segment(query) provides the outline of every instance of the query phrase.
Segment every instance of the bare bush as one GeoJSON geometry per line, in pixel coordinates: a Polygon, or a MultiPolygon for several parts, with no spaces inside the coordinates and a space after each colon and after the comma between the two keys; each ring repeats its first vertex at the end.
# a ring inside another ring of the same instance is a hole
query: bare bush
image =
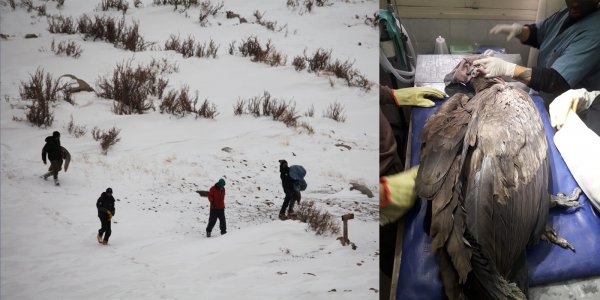
{"type": "Polygon", "coordinates": [[[350,85],[352,79],[356,73],[355,70],[352,69],[353,63],[348,61],[342,62],[340,60],[336,60],[332,63],[330,63],[326,66],[325,70],[330,72],[334,74],[336,77],[343,79],[347,82],[348,85],[350,85]]]}
{"type": "Polygon", "coordinates": [[[134,0],[133,3],[134,7],[137,8],[141,7],[143,3],[142,2],[141,0],[134,0]]]}
{"type": "Polygon", "coordinates": [[[200,6],[201,6],[199,17],[199,21],[200,25],[204,27],[205,26],[207,25],[207,18],[212,15],[213,17],[223,8],[224,4],[224,2],[223,2],[216,4],[212,4],[210,0],[206,0],[208,1],[203,1],[200,6]]]}
{"type": "MultiPolygon", "coordinates": [[[[37,12],[38,14],[38,16],[46,16],[46,4],[43,4],[39,6],[34,6],[32,0],[21,0],[21,6],[23,6],[27,11],[29,13],[33,10],[37,12]]],[[[14,4],[15,3],[11,3],[11,8],[14,4]]]]}
{"type": "Polygon", "coordinates": [[[301,71],[305,69],[306,67],[306,63],[303,57],[297,56],[293,59],[292,64],[296,71],[301,71]]]}
{"type": "Polygon", "coordinates": [[[229,45],[228,49],[228,53],[231,55],[233,55],[235,51],[235,41],[232,41],[229,45]]]}
{"type": "Polygon", "coordinates": [[[77,138],[84,136],[87,132],[87,130],[86,126],[83,126],[74,124],[73,117],[71,114],[70,118],[70,122],[68,123],[66,128],[69,134],[73,135],[76,139],[77,138]]]}
{"type": "Polygon", "coordinates": [[[55,44],[55,40],[53,39],[51,43],[51,49],[55,54],[59,55],[63,55],[70,56],[74,58],[79,58],[82,52],[81,48],[78,44],[73,41],[62,41],[58,43],[58,45],[55,44]]]}
{"type": "Polygon", "coordinates": [[[264,13],[260,13],[257,9],[253,15],[254,15],[256,19],[258,24],[272,31],[280,31],[288,25],[276,29],[277,23],[278,22],[274,21],[268,21],[263,19],[264,13]]]}
{"type": "Polygon", "coordinates": [[[94,127],[91,132],[92,136],[95,141],[100,141],[100,146],[104,155],[108,154],[107,153],[109,148],[121,140],[118,136],[121,130],[114,127],[106,131],[101,131],[98,127],[94,127]]]}
{"type": "Polygon", "coordinates": [[[244,99],[238,99],[238,100],[234,106],[234,115],[238,116],[243,114],[244,113],[244,109],[245,105],[246,104],[244,99]]]}
{"type": "Polygon", "coordinates": [[[312,106],[304,113],[304,116],[309,117],[314,117],[314,105],[310,105],[312,106]]]}
{"type": "Polygon", "coordinates": [[[308,63],[308,72],[317,72],[323,70],[325,70],[330,61],[331,55],[332,50],[325,50],[319,47],[312,56],[307,56],[305,50],[304,54],[304,58],[308,63]]]}
{"type": "Polygon", "coordinates": [[[54,118],[53,114],[50,109],[50,104],[57,101],[62,87],[59,83],[59,81],[52,78],[51,73],[44,74],[43,69],[38,68],[35,74],[30,76],[29,82],[21,82],[19,89],[20,96],[22,100],[30,100],[33,102],[26,106],[28,110],[26,113],[27,120],[36,126],[41,127],[47,127],[52,125],[54,118]]]}
{"type": "Polygon", "coordinates": [[[338,102],[336,101],[330,105],[324,113],[323,115],[324,117],[332,119],[338,122],[345,122],[346,118],[344,114],[344,109],[342,105],[338,102]]]}
{"type": "Polygon", "coordinates": [[[270,116],[275,121],[283,122],[287,127],[297,127],[299,115],[296,110],[295,104],[293,101],[289,101],[273,98],[271,96],[269,92],[265,91],[262,96],[256,96],[249,99],[244,99],[238,100],[237,104],[234,107],[234,115],[249,114],[255,117],[270,116]]]}
{"type": "Polygon", "coordinates": [[[179,37],[172,34],[169,38],[165,43],[164,50],[172,50],[182,54],[185,59],[192,56],[210,58],[208,57],[216,58],[219,46],[218,47],[212,39],[211,39],[209,43],[196,43],[194,38],[190,35],[185,41],[180,41],[179,37]]]}
{"type": "Polygon", "coordinates": [[[14,10],[16,9],[16,5],[15,0],[8,0],[8,2],[9,6],[13,9],[11,10],[14,10]]]}
{"type": "Polygon", "coordinates": [[[77,29],[72,18],[70,17],[65,17],[60,15],[56,16],[48,17],[47,22],[48,20],[48,30],[50,33],[54,33],[73,34],[77,33],[77,29]]]}
{"type": "Polygon", "coordinates": [[[329,3],[329,0],[316,0],[316,4],[318,8],[319,7],[330,6],[334,4],[329,3]]]}
{"type": "Polygon", "coordinates": [[[151,62],[149,63],[149,67],[153,69],[155,69],[158,74],[171,74],[179,71],[179,66],[175,63],[170,62],[167,58],[163,58],[159,59],[152,58],[151,62]]]}
{"type": "Polygon", "coordinates": [[[123,14],[125,14],[129,7],[129,5],[127,1],[121,0],[102,0],[100,5],[102,11],[107,11],[111,8],[114,8],[119,11],[123,11],[123,14]]]}
{"type": "MultiPolygon", "coordinates": [[[[358,87],[366,91],[371,90],[372,83],[363,75],[357,70],[353,68],[353,62],[347,61],[341,61],[337,59],[332,62],[331,59],[331,54],[332,50],[325,50],[319,47],[310,57],[306,53],[306,49],[304,52],[304,59],[308,64],[308,71],[311,72],[318,73],[323,71],[331,73],[336,77],[344,80],[348,86],[354,87],[358,87]]],[[[330,84],[333,88],[334,82],[330,79],[330,84]]]]}
{"type": "Polygon", "coordinates": [[[189,93],[189,86],[186,85],[181,88],[179,92],[173,90],[169,91],[162,101],[159,108],[161,113],[166,112],[174,115],[183,117],[187,113],[191,113],[195,111],[195,107],[197,103],[198,99],[198,94],[196,91],[196,95],[193,99],[189,93]]]}
{"type": "Polygon", "coordinates": [[[199,0],[153,0],[153,4],[156,5],[172,5],[174,6],[174,10],[178,10],[178,6],[183,6],[183,11],[189,10],[188,9],[193,6],[196,7],[200,5],[200,4],[199,0]]]}
{"type": "Polygon", "coordinates": [[[304,4],[308,13],[309,13],[313,10],[312,9],[314,3],[313,0],[305,0],[304,4]]]}
{"type": "Polygon", "coordinates": [[[313,135],[314,133],[314,131],[313,127],[309,124],[305,122],[300,122],[298,125],[298,127],[305,129],[309,135],[313,135]]]}
{"type": "Polygon", "coordinates": [[[340,228],[334,217],[326,211],[319,209],[314,203],[314,201],[308,201],[304,200],[306,201],[301,202],[299,206],[296,211],[297,220],[308,224],[309,228],[314,231],[318,235],[333,234],[337,234],[340,232],[340,228]]]}
{"type": "Polygon", "coordinates": [[[139,65],[136,69],[132,68],[131,60],[124,63],[118,64],[113,72],[112,78],[108,78],[100,77],[98,81],[97,96],[110,99],[114,99],[116,102],[112,110],[118,114],[141,114],[153,107],[152,101],[148,99],[149,94],[161,98],[164,89],[168,83],[168,80],[159,77],[159,71],[155,67],[139,65]]]}
{"type": "Polygon", "coordinates": [[[119,20],[109,16],[95,16],[93,21],[88,15],[84,14],[77,21],[77,29],[79,33],[84,34],[86,38],[100,39],[111,43],[116,47],[131,51],[144,51],[152,47],[156,43],[150,42],[146,42],[139,32],[139,24],[133,21],[133,25],[129,26],[125,23],[125,18],[124,16],[119,20]]]}
{"type": "Polygon", "coordinates": [[[237,48],[244,57],[251,57],[251,60],[255,62],[262,62],[270,65],[271,66],[275,66],[286,65],[287,57],[280,52],[272,45],[270,39],[267,43],[263,48],[260,43],[256,37],[252,36],[242,41],[241,45],[237,48]]]}
{"type": "Polygon", "coordinates": [[[200,117],[202,118],[213,119],[219,114],[217,111],[216,106],[214,103],[210,103],[207,98],[201,105],[199,109],[197,110],[196,115],[197,118],[200,117]]]}

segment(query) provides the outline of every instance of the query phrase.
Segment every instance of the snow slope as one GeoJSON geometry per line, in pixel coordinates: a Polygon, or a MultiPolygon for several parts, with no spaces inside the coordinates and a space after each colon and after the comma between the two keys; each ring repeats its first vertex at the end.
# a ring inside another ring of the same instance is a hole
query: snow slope
{"type": "MultiPolygon", "coordinates": [[[[185,58],[173,51],[130,52],[101,41],[84,40],[82,35],[49,34],[46,19],[19,7],[13,11],[6,1],[0,1],[0,32],[11,36],[0,41],[1,153],[0,243],[1,299],[201,299],[242,297],[246,299],[378,299],[378,201],[349,189],[351,181],[361,182],[376,192],[378,168],[377,92],[347,86],[342,80],[295,70],[290,61],[294,56],[330,48],[334,59],[354,61],[354,68],[376,83],[378,31],[364,24],[364,16],[377,12],[377,1],[329,1],[330,6],[316,7],[309,13],[287,7],[285,1],[225,1],[224,9],[203,28],[198,22],[198,7],[181,13],[168,6],[155,6],[148,0],[139,8],[130,7],[125,16],[127,23],[138,22],[144,38],[162,46],[171,34],[195,37],[196,41],[214,40],[220,46],[217,59],[185,58]],[[217,106],[219,115],[213,120],[178,117],[152,110],[142,115],[115,115],[111,110],[113,102],[86,91],[73,95],[75,106],[61,100],[53,108],[54,122],[50,128],[38,128],[16,118],[24,118],[27,101],[19,99],[19,85],[40,67],[55,77],[71,73],[95,87],[99,76],[110,76],[117,63],[132,59],[134,65],[164,58],[179,66],[179,71],[168,75],[170,90],[186,85],[217,106]],[[356,244],[356,250],[342,246],[335,235],[316,236],[304,223],[276,219],[283,197],[278,169],[279,158],[306,167],[308,187],[302,201],[314,200],[318,207],[331,213],[338,221],[343,213],[355,213],[355,219],[350,221],[350,240],[356,244]],[[265,90],[278,99],[294,100],[300,115],[314,106],[315,116],[300,118],[315,129],[313,136],[265,117],[234,116],[233,107],[237,100],[261,95],[265,90]],[[60,188],[38,177],[47,170],[39,158],[44,139],[55,130],[62,132],[61,143],[73,154],[69,171],[59,173],[60,188]],[[228,234],[205,238],[209,202],[195,191],[206,190],[222,176],[227,181],[226,211],[228,234]],[[264,44],[268,40],[289,58],[286,66],[272,67],[226,51],[229,44],[254,35],[264,44]],[[117,200],[110,246],[99,246],[94,237],[100,225],[94,202],[107,187],[112,187],[117,200]],[[105,130],[114,127],[121,129],[119,142],[104,155],[89,131],[95,127],[105,130]],[[51,40],[77,42],[83,50],[80,59],[55,55],[50,49],[51,40]],[[336,100],[345,107],[346,122],[340,123],[322,116],[324,110],[336,100]],[[253,11],[263,12],[266,19],[288,27],[278,33],[254,23],[253,11]],[[87,127],[88,133],[77,139],[65,130],[72,115],[74,124],[87,127]],[[246,17],[250,23],[224,18],[227,9],[246,17]],[[24,39],[27,33],[40,33],[40,38],[24,39]],[[338,147],[339,142],[352,148],[338,147]]],[[[47,14],[79,17],[83,14],[120,16],[122,12],[98,10],[99,1],[65,1],[64,7],[57,9],[54,1],[32,1],[36,4],[47,3],[47,14]]]]}

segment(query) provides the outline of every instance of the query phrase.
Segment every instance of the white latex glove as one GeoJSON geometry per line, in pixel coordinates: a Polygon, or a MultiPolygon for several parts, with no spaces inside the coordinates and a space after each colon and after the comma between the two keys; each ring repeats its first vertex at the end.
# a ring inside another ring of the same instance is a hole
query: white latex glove
{"type": "Polygon", "coordinates": [[[502,33],[507,35],[507,36],[506,40],[508,41],[513,38],[515,37],[519,37],[522,32],[523,27],[522,25],[517,23],[513,23],[512,25],[508,24],[499,24],[495,26],[491,29],[489,33],[491,34],[495,34],[502,33]]]}
{"type": "Polygon", "coordinates": [[[486,58],[477,60],[472,63],[475,65],[481,65],[485,73],[487,78],[494,77],[505,76],[512,77],[516,66],[516,64],[505,61],[499,58],[493,57],[488,57],[486,58]]]}
{"type": "Polygon", "coordinates": [[[550,120],[553,127],[560,129],[564,124],[567,118],[569,111],[571,110],[578,112],[589,108],[596,97],[600,95],[600,91],[595,91],[589,92],[585,89],[578,89],[576,90],[569,90],[555,98],[549,107],[550,120]]]}

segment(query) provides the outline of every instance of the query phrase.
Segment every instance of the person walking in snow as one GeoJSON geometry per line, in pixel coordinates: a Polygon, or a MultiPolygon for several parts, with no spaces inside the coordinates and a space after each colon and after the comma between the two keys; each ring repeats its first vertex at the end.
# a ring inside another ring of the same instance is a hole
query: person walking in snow
{"type": "Polygon", "coordinates": [[[285,194],[284,200],[279,215],[280,219],[284,220],[290,217],[294,216],[294,205],[297,198],[299,202],[299,200],[296,195],[297,193],[294,187],[294,180],[290,177],[289,172],[290,169],[286,160],[279,160],[280,166],[280,177],[282,182],[282,186],[285,194]],[[286,209],[288,210],[288,216],[285,215],[286,209]]]}
{"type": "Polygon", "coordinates": [[[226,225],[226,221],[224,211],[225,207],[224,203],[225,195],[225,181],[222,177],[216,184],[209,189],[208,199],[210,203],[210,210],[209,221],[206,229],[207,237],[211,237],[211,232],[216,223],[217,219],[219,220],[219,227],[222,235],[227,234],[226,225]]]}
{"type": "Polygon", "coordinates": [[[62,148],[60,142],[60,134],[58,131],[54,131],[52,136],[48,136],[45,140],[46,144],[44,146],[42,150],[42,160],[45,166],[47,163],[47,157],[50,162],[50,166],[47,173],[41,176],[45,181],[51,175],[53,175],[55,185],[59,185],[58,178],[58,172],[61,170],[63,161],[63,153],[62,148]]]}
{"type": "Polygon", "coordinates": [[[112,188],[108,187],[101,195],[97,201],[96,205],[98,212],[98,216],[101,222],[101,227],[98,231],[97,238],[98,242],[104,245],[107,245],[110,236],[112,232],[111,229],[111,219],[115,213],[115,205],[114,207],[115,200],[112,195],[113,193],[112,188]]]}

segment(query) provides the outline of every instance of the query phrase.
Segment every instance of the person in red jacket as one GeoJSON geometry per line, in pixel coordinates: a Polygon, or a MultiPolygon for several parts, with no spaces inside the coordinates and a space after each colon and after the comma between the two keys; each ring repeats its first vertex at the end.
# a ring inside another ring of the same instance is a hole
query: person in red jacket
{"type": "Polygon", "coordinates": [[[206,229],[207,237],[211,237],[211,232],[216,222],[219,218],[219,227],[221,231],[221,235],[227,234],[226,227],[226,223],[224,211],[225,205],[224,206],[225,192],[225,181],[221,178],[215,185],[210,188],[208,195],[208,199],[210,203],[210,212],[208,225],[206,229]]]}

